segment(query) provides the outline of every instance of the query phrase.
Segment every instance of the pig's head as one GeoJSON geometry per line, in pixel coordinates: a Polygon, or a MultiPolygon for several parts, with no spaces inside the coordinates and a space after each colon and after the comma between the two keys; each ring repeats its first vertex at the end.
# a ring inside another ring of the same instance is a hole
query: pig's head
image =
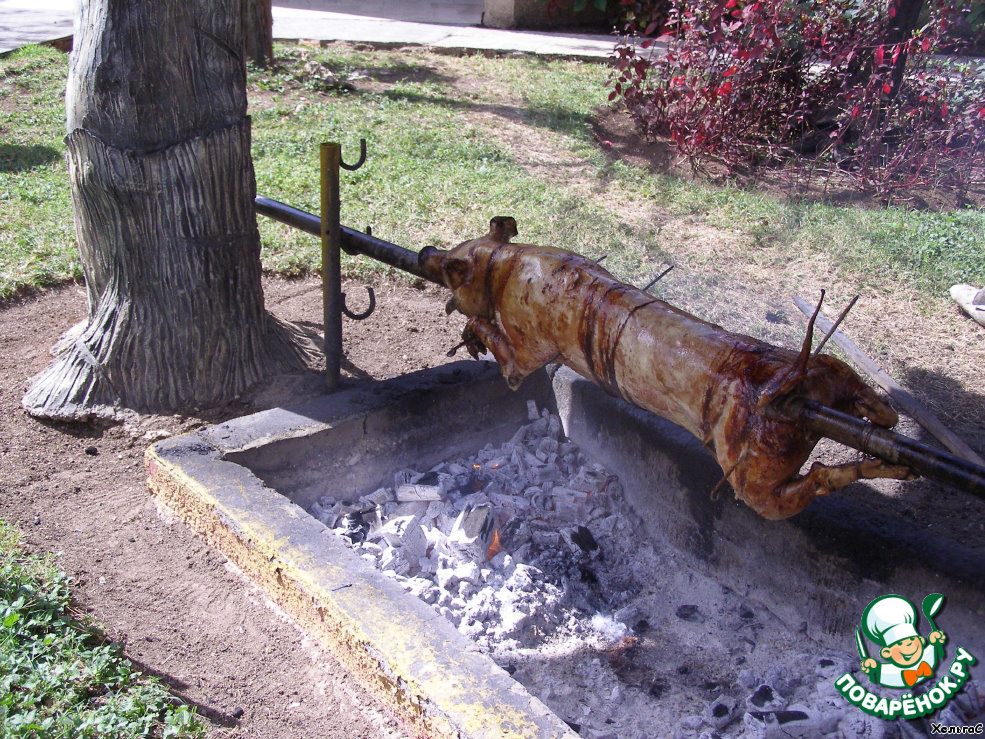
{"type": "Polygon", "coordinates": [[[491,219],[489,233],[483,237],[465,242],[446,252],[430,246],[423,249],[419,255],[419,263],[430,278],[439,281],[454,292],[454,298],[449,303],[449,313],[456,308],[468,316],[490,315],[493,310],[491,296],[486,293],[487,280],[485,276],[490,266],[492,256],[498,246],[505,244],[518,233],[515,219],[511,217],[497,216],[491,219]]]}

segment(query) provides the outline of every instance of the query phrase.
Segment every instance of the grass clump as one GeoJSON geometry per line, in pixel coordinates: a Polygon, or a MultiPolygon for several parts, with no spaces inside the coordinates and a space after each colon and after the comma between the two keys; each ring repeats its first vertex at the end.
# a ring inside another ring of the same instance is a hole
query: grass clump
{"type": "Polygon", "coordinates": [[[20,547],[15,530],[0,521],[0,737],[159,737],[163,739],[202,736],[204,727],[193,711],[177,702],[160,683],[137,672],[116,646],[107,643],[93,627],[83,624],[72,615],[69,580],[50,559],[27,555],[20,547]]]}

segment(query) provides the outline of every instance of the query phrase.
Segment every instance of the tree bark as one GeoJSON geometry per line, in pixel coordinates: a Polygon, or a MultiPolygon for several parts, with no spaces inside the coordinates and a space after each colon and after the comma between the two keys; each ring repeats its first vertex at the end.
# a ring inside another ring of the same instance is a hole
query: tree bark
{"type": "Polygon", "coordinates": [[[246,0],[244,7],[246,18],[245,52],[247,57],[260,67],[266,67],[273,62],[272,7],[271,0],[246,0]]]}
{"type": "MultiPolygon", "coordinates": [[[[919,17],[924,5],[924,0],[898,0],[895,15],[891,21],[886,40],[887,47],[905,42],[909,40],[919,21],[919,17]]],[[[897,95],[905,73],[908,54],[903,49],[893,66],[891,77],[892,95],[897,95]]]]}
{"type": "Polygon", "coordinates": [[[243,0],[158,0],[140,4],[122,0],[89,0],[82,3],[67,89],[67,150],[76,230],[90,310],[88,320],[58,344],[59,358],[34,380],[22,403],[31,415],[67,420],[117,416],[121,409],[168,413],[227,402],[270,373],[302,367],[315,351],[299,331],[268,314],[263,307],[259,240],[254,209],[255,182],[250,150],[250,120],[246,115],[243,0]]]}

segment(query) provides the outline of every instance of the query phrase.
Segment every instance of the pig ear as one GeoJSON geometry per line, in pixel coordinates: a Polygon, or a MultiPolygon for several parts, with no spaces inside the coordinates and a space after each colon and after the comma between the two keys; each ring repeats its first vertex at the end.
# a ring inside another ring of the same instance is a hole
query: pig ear
{"type": "Polygon", "coordinates": [[[471,262],[467,260],[454,258],[446,258],[442,264],[443,281],[450,289],[455,290],[468,282],[471,277],[471,262]]]}

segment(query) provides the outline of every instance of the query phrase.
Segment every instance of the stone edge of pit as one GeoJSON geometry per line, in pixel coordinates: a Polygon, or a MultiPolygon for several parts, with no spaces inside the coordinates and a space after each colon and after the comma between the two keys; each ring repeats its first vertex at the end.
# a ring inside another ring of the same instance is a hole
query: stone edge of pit
{"type": "MultiPolygon", "coordinates": [[[[363,561],[306,512],[266,486],[245,467],[223,460],[221,451],[201,433],[190,433],[154,444],[145,452],[149,488],[162,505],[240,568],[309,634],[330,651],[375,697],[415,731],[426,737],[577,737],[563,721],[460,634],[446,620],[363,561]]],[[[316,401],[318,422],[331,423],[331,402],[322,397],[316,401]]],[[[335,394],[342,417],[352,410],[352,396],[359,389],[335,394]]],[[[270,430],[252,418],[252,430],[232,429],[269,438],[270,430]]],[[[376,395],[376,402],[387,403],[394,396],[389,392],[376,395]]],[[[420,384],[411,383],[403,389],[412,393],[420,384]]]]}

